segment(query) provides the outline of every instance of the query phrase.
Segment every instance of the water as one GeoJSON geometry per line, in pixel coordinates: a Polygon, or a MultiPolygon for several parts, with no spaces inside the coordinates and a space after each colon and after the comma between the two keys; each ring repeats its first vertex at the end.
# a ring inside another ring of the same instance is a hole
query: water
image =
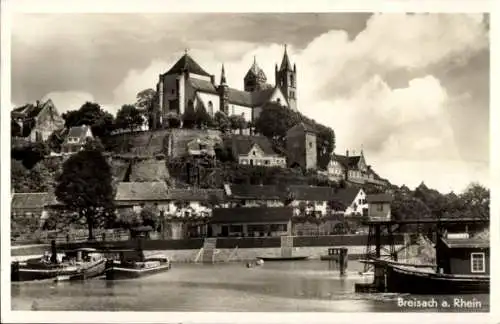
{"type": "MultiPolygon", "coordinates": [[[[112,282],[100,279],[89,280],[84,282],[44,283],[12,283],[12,310],[71,311],[174,311],[178,312],[209,311],[288,312],[376,312],[403,311],[397,304],[398,295],[391,294],[354,294],[354,283],[359,282],[372,282],[372,277],[362,277],[358,273],[363,266],[356,262],[349,262],[348,278],[341,278],[331,262],[315,261],[275,262],[267,262],[262,267],[246,268],[244,263],[231,263],[210,265],[196,264],[174,264],[170,271],[138,279],[112,282]]],[[[466,296],[480,300],[483,306],[479,311],[489,311],[488,295],[466,296]]],[[[415,309],[419,311],[440,311],[435,309],[415,309]]]]}

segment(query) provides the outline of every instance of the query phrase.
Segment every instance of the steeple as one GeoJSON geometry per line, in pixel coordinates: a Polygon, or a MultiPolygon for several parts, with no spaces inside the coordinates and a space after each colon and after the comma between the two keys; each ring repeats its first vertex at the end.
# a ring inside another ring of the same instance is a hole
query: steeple
{"type": "Polygon", "coordinates": [[[284,54],[281,65],[280,70],[281,71],[292,71],[292,67],[287,53],[287,44],[285,44],[284,47],[284,54]]]}
{"type": "Polygon", "coordinates": [[[222,64],[221,72],[221,76],[220,85],[227,85],[227,83],[225,73],[224,64],[222,64]]]}
{"type": "Polygon", "coordinates": [[[264,71],[258,66],[255,55],[254,58],[253,63],[244,78],[244,90],[250,92],[257,91],[255,90],[260,90],[266,85],[267,79],[264,71]]]}

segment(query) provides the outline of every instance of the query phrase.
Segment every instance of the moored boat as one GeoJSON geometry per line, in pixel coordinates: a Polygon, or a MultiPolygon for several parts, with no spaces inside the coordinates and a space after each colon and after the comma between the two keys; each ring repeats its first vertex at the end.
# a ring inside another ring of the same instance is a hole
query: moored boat
{"type": "Polygon", "coordinates": [[[57,253],[54,242],[53,244],[51,257],[48,252],[43,257],[30,259],[25,262],[13,262],[11,268],[11,281],[28,281],[52,279],[57,280],[83,280],[99,276],[105,273],[106,259],[94,249],[84,248],[66,252],[64,256],[60,258],[57,253]]]}
{"type": "Polygon", "coordinates": [[[399,265],[396,263],[386,263],[386,278],[387,292],[396,293],[401,293],[420,294],[424,295],[431,294],[462,294],[489,293],[490,289],[490,276],[478,274],[447,274],[434,272],[430,269],[420,268],[403,265],[399,265]]]}
{"type": "Polygon", "coordinates": [[[293,256],[291,257],[260,257],[256,258],[265,261],[293,261],[306,260],[310,257],[308,256],[293,256]]]}
{"type": "Polygon", "coordinates": [[[109,280],[132,279],[167,271],[171,268],[171,263],[168,257],[161,255],[156,255],[145,257],[142,251],[137,251],[134,250],[130,251],[124,251],[120,252],[120,260],[109,260],[108,263],[106,273],[106,279],[109,280]]]}

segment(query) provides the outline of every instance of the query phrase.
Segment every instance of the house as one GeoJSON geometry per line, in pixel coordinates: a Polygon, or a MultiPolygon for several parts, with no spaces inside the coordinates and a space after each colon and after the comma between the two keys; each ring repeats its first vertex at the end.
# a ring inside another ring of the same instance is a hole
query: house
{"type": "Polygon", "coordinates": [[[21,138],[29,142],[46,141],[54,131],[62,129],[64,126],[64,119],[59,114],[51,99],[44,102],[38,101],[34,104],[28,104],[14,109],[11,113],[11,134],[13,138],[21,138]]]}
{"type": "Polygon", "coordinates": [[[297,110],[297,101],[296,92],[297,88],[296,67],[291,65],[286,49],[280,67],[276,64],[274,73],[275,77],[274,85],[267,83],[267,78],[264,72],[259,66],[255,58],[251,66],[243,79],[244,90],[240,90],[229,86],[226,79],[224,64],[221,66],[220,77],[220,83],[216,84],[214,75],[209,73],[186,52],[170,69],[159,75],[157,86],[158,104],[152,112],[153,124],[166,125],[168,113],[174,113],[180,116],[184,114],[187,107],[196,107],[196,109],[204,109],[209,115],[214,116],[219,110],[228,115],[242,115],[246,121],[255,121],[266,104],[272,102],[277,102],[289,109],[297,110]]]}
{"type": "Polygon", "coordinates": [[[210,140],[201,138],[197,138],[188,142],[187,145],[188,154],[191,156],[197,156],[195,157],[206,156],[215,157],[215,155],[214,142],[210,140]]]}
{"type": "Polygon", "coordinates": [[[50,198],[49,193],[45,192],[37,192],[35,193],[15,193],[12,195],[11,206],[11,215],[12,219],[18,219],[23,218],[27,220],[30,219],[42,227],[43,221],[49,217],[49,213],[46,207],[49,202],[50,198]]]}
{"type": "Polygon", "coordinates": [[[231,206],[246,207],[283,207],[286,196],[286,189],[273,185],[258,185],[236,184],[224,184],[224,190],[225,198],[231,206]]]}
{"type": "Polygon", "coordinates": [[[299,167],[305,170],[317,168],[317,141],[316,130],[309,124],[302,122],[287,130],[286,138],[287,165],[292,168],[299,167]]]}
{"type": "Polygon", "coordinates": [[[167,200],[168,194],[168,188],[165,182],[161,181],[155,182],[119,182],[117,185],[115,197],[115,204],[119,210],[127,209],[131,209],[138,212],[146,205],[152,205],[157,206],[160,210],[169,208],[169,201],[167,200]]]}
{"type": "Polygon", "coordinates": [[[263,136],[239,135],[233,135],[223,140],[226,147],[230,148],[234,159],[240,164],[245,165],[256,166],[279,167],[286,167],[286,158],[276,153],[273,148],[269,140],[263,136]]]}
{"type": "Polygon", "coordinates": [[[294,215],[297,216],[303,212],[307,214],[310,213],[321,215],[326,215],[329,208],[329,202],[335,197],[335,189],[330,187],[299,185],[289,185],[288,190],[293,200],[290,205],[294,208],[294,215]]]}
{"type": "Polygon", "coordinates": [[[393,199],[392,195],[386,194],[372,194],[370,195],[366,195],[366,201],[368,205],[368,217],[373,220],[391,220],[391,203],[393,199]]]}
{"type": "Polygon", "coordinates": [[[356,184],[370,184],[381,187],[389,185],[388,181],[382,178],[373,170],[371,166],[367,165],[362,149],[359,155],[350,155],[349,150],[347,150],[345,155],[333,154],[331,159],[327,167],[327,173],[330,179],[335,181],[344,180],[356,184]]]}
{"type": "Polygon", "coordinates": [[[63,143],[62,142],[61,149],[62,153],[69,153],[69,154],[78,152],[82,150],[84,146],[88,139],[93,139],[93,134],[90,126],[83,125],[81,126],[74,126],[70,128],[63,143]]]}
{"type": "Polygon", "coordinates": [[[216,236],[227,237],[231,236],[246,237],[277,236],[290,235],[292,228],[291,222],[293,213],[292,208],[284,207],[252,207],[250,208],[236,207],[234,208],[217,208],[213,210],[213,215],[210,223],[212,236],[216,236]]]}
{"type": "Polygon", "coordinates": [[[481,238],[471,238],[467,235],[449,234],[439,239],[436,245],[436,263],[438,267],[438,271],[445,274],[467,274],[488,275],[490,272],[490,245],[489,240],[481,238]]]}
{"type": "Polygon", "coordinates": [[[344,213],[345,216],[368,216],[368,206],[366,198],[366,194],[364,190],[360,188],[351,187],[344,188],[338,189],[335,195],[335,199],[341,202],[345,208],[344,213]]]}

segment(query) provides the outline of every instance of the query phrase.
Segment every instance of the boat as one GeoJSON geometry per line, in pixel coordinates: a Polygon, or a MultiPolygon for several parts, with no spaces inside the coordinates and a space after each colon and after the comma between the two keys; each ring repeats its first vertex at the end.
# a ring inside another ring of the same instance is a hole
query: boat
{"type": "Polygon", "coordinates": [[[137,278],[167,271],[171,269],[171,263],[168,257],[161,255],[144,256],[143,251],[139,250],[120,251],[119,260],[108,260],[108,263],[106,271],[106,280],[116,280],[137,278]]]}
{"type": "Polygon", "coordinates": [[[13,262],[11,266],[11,281],[24,281],[45,280],[50,279],[58,281],[75,280],[83,280],[99,276],[105,273],[106,267],[106,259],[94,249],[88,248],[82,248],[70,251],[66,251],[62,257],[58,255],[54,243],[52,247],[52,255],[45,253],[43,257],[30,259],[25,262],[13,262]]]}
{"type": "Polygon", "coordinates": [[[449,274],[439,273],[426,268],[403,265],[399,265],[396,263],[386,263],[386,278],[387,292],[396,293],[405,293],[426,295],[449,294],[474,294],[489,293],[490,289],[490,275],[468,274],[449,274]]]}
{"type": "Polygon", "coordinates": [[[291,257],[260,257],[256,258],[265,261],[294,261],[305,260],[309,258],[309,256],[293,256],[291,257]]]}

